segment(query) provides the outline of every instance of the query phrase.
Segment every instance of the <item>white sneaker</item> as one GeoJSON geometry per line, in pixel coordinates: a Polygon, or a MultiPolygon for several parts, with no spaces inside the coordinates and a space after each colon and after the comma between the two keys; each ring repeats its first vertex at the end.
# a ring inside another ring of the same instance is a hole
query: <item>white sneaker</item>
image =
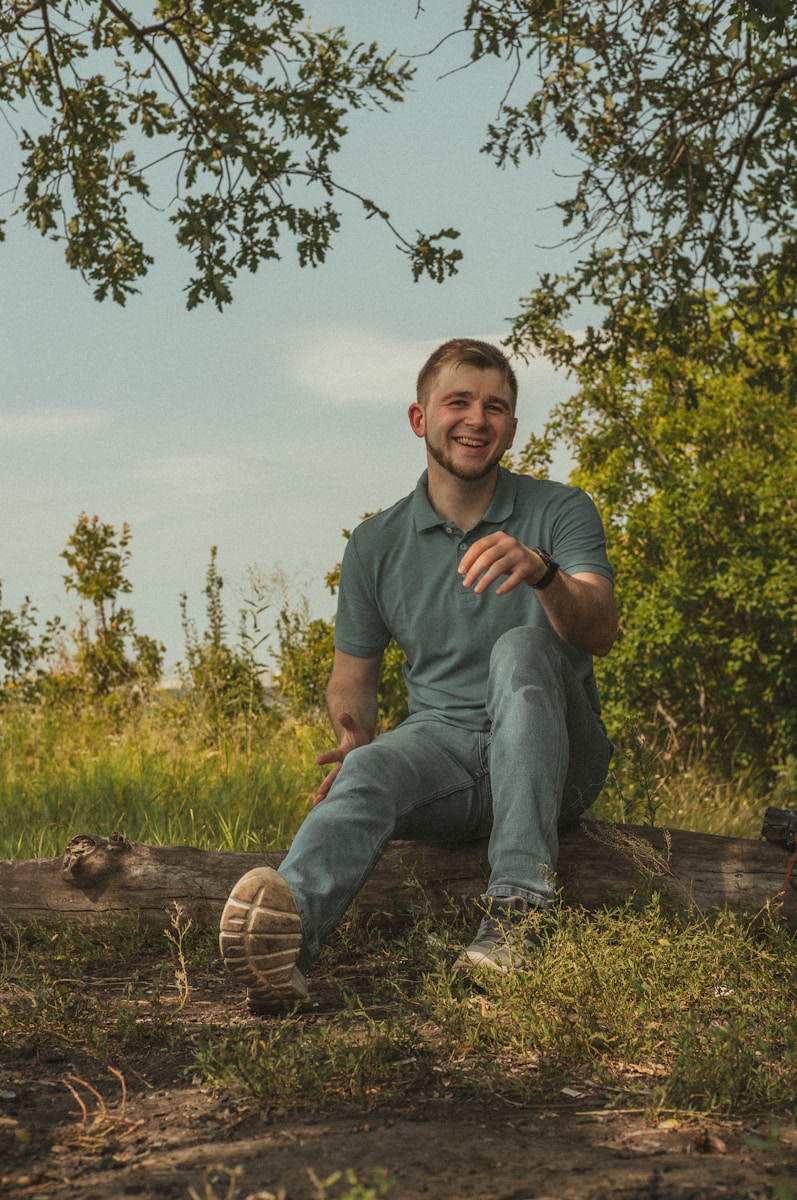
{"type": "Polygon", "coordinates": [[[289,886],[273,868],[262,866],[249,871],[234,886],[221,915],[219,945],[226,968],[239,984],[246,989],[249,1009],[254,1012],[285,1008],[308,997],[306,982],[296,963],[303,941],[302,923],[289,886]]]}

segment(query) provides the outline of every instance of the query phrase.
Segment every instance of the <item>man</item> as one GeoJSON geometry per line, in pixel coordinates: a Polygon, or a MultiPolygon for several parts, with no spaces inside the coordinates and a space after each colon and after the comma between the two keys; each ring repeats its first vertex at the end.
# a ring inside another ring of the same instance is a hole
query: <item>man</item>
{"type": "Polygon", "coordinates": [[[341,569],[333,667],[325,699],[339,745],[316,759],[331,768],[279,871],[258,867],[237,881],[221,917],[220,946],[227,968],[246,990],[253,1011],[307,997],[305,973],[324,940],[341,919],[391,839],[464,841],[489,836],[490,873],[479,932],[454,965],[504,971],[535,942],[534,923],[552,901],[559,828],[575,819],[595,800],[606,778],[611,751],[600,716],[591,656],[607,654],[617,633],[613,589],[601,522],[592,501],[578,488],[513,474],[498,465],[515,438],[517,381],[508,359],[496,347],[473,339],[456,339],[439,346],[421,370],[408,420],[415,435],[426,442],[427,469],[412,494],[357,527],[347,545],[341,569]],[[405,653],[410,717],[396,729],[375,739],[378,682],[383,653],[392,635],[405,653]]]}

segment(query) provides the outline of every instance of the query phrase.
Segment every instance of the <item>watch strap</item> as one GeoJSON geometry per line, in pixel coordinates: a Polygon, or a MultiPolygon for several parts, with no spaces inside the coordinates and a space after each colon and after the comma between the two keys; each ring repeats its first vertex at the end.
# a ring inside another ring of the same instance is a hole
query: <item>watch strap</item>
{"type": "Polygon", "coordinates": [[[539,581],[531,585],[534,590],[540,591],[546,589],[551,583],[559,570],[559,565],[548,552],[543,549],[535,546],[533,550],[543,561],[546,566],[546,571],[539,581]]]}

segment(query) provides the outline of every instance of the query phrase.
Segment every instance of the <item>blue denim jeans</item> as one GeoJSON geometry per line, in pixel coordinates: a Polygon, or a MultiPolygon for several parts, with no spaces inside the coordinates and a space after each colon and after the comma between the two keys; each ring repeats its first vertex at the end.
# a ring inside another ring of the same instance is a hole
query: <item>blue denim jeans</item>
{"type": "Polygon", "coordinates": [[[558,830],[574,820],[597,798],[607,774],[612,750],[601,721],[595,713],[560,641],[547,630],[520,626],[498,639],[491,656],[486,705],[490,726],[487,732],[468,730],[436,720],[408,722],[348,754],[327,798],[310,812],[279,870],[291,889],[303,923],[305,940],[298,966],[305,970],[360,890],[391,839],[460,842],[489,837],[490,874],[486,894],[497,897],[520,896],[535,906],[547,906],[553,897],[553,874],[558,858],[558,830]]]}

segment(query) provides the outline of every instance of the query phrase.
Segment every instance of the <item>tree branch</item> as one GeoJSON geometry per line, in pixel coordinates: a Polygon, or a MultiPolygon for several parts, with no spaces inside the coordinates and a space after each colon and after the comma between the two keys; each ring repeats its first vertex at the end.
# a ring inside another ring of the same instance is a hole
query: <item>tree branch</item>
{"type": "MultiPolygon", "coordinates": [[[[122,23],[135,41],[139,43],[151,56],[154,61],[167,77],[173,89],[196,128],[214,149],[219,149],[218,144],[211,131],[202,119],[198,109],[184,93],[169,65],[145,33],[144,29],[136,24],[127,12],[116,4],[114,0],[101,0],[102,5],[122,23]]],[[[189,72],[208,82],[206,77],[190,60],[186,54],[179,38],[167,29],[170,36],[176,43],[189,72]]]]}
{"type": "Polygon", "coordinates": [[[70,117],[74,120],[75,116],[74,108],[71,103],[61,76],[55,43],[49,17],[48,0],[41,0],[41,8],[44,33],[48,49],[48,55],[62,104],[62,111],[65,118],[70,117]]]}

